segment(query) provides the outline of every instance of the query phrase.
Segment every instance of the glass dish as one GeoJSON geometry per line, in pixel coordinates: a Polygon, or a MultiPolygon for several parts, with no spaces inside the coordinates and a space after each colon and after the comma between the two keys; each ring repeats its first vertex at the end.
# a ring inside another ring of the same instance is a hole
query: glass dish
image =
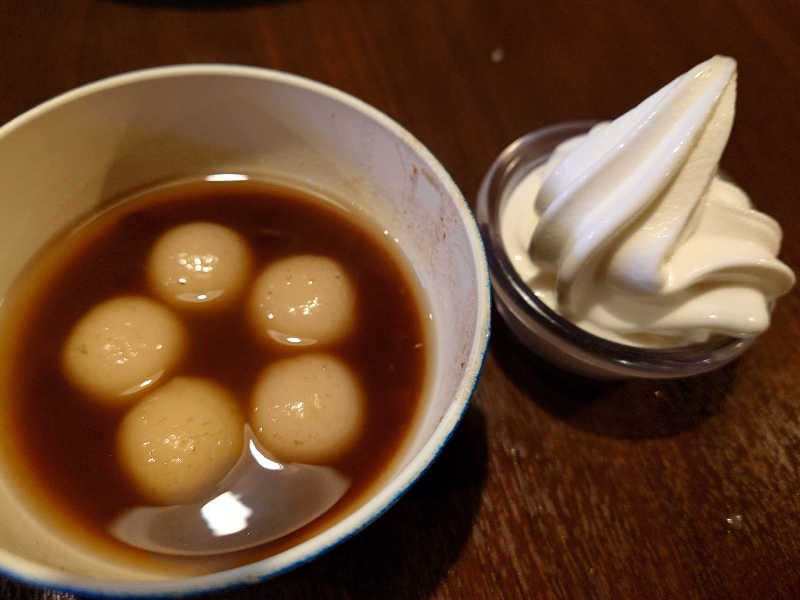
{"type": "Polygon", "coordinates": [[[665,349],[642,348],[613,342],[584,331],[556,313],[535,296],[516,272],[504,248],[500,234],[500,211],[512,191],[530,171],[546,161],[557,145],[569,138],[586,133],[595,121],[576,121],[558,124],[536,130],[514,141],[502,151],[483,179],[477,198],[476,215],[487,254],[496,307],[502,317],[523,344],[557,366],[591,377],[607,379],[620,378],[670,378],[691,376],[714,370],[732,361],[748,348],[755,338],[715,337],[704,343],[665,349]]]}

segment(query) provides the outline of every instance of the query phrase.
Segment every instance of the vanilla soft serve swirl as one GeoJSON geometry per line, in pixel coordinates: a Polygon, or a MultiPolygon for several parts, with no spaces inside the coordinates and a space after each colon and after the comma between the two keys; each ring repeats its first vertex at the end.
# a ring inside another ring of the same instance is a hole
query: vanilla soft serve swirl
{"type": "Polygon", "coordinates": [[[729,136],[734,114],[736,87],[736,62],[728,57],[716,56],[685,73],[615,121],[596,125],[588,134],[562,143],[547,163],[532,173],[511,195],[502,218],[503,237],[515,267],[539,297],[569,320],[597,335],[625,343],[649,346],[675,346],[704,340],[716,333],[740,337],[758,334],[768,326],[771,300],[791,289],[795,279],[791,270],[777,259],[782,230],[773,219],[753,209],[744,191],[718,176],[718,163],[729,136]]]}

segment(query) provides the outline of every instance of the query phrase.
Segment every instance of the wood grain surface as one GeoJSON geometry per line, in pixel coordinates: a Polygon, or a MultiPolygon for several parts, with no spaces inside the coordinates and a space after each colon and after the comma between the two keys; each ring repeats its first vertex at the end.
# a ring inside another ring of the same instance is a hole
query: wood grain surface
{"type": "MultiPolygon", "coordinates": [[[[800,288],[778,302],[771,327],[737,363],[707,376],[672,382],[595,383],[559,372],[521,349],[496,314],[488,358],[472,404],[446,450],[424,477],[386,514],[360,534],[315,561],[272,581],[211,597],[215,599],[327,598],[800,598],[800,288]]],[[[345,90],[386,112],[414,133],[444,164],[471,203],[485,171],[504,145],[534,128],[564,120],[614,117],[695,64],[718,52],[739,60],[738,118],[722,164],[761,208],[784,224],[783,260],[800,269],[800,3],[750,0],[608,2],[445,0],[330,0],[242,2],[0,0],[0,123],[52,96],[101,77],[143,67],[184,62],[221,62],[257,65],[298,73],[345,90]]],[[[0,579],[0,597],[20,600],[69,599],[74,597],[0,579]]]]}

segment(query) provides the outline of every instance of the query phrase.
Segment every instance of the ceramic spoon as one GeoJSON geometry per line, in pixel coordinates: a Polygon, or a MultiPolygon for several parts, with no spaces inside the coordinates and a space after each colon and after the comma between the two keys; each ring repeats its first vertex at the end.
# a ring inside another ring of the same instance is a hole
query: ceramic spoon
{"type": "Polygon", "coordinates": [[[195,556],[221,554],[253,547],[289,534],[323,514],[341,498],[349,486],[349,481],[340,472],[328,467],[300,464],[282,464],[272,460],[257,442],[250,427],[246,425],[244,449],[236,464],[210,495],[204,500],[188,504],[157,507],[136,507],[128,510],[115,519],[111,526],[111,532],[117,539],[146,550],[165,554],[195,556]]]}

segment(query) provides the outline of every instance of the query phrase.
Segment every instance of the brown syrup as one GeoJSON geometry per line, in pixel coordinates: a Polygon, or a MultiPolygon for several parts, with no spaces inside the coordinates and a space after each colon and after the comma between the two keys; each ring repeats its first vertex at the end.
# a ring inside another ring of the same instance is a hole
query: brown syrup
{"type": "MultiPolygon", "coordinates": [[[[146,503],[128,482],[118,466],[114,446],[115,431],[126,410],[91,403],[66,380],[59,367],[61,349],[71,328],[96,303],[119,294],[148,294],[144,263],[154,241],[169,228],[190,221],[210,221],[234,228],[250,242],[257,272],[272,260],[296,253],[320,253],[337,259],[348,268],[359,293],[357,324],[351,337],[327,349],[348,363],[358,373],[369,400],[362,436],[353,450],[333,465],[352,479],[352,486],[336,507],[304,529],[259,550],[242,553],[234,562],[242,563],[274,553],[319,531],[357,506],[407,439],[422,395],[429,352],[419,295],[404,268],[363,224],[358,224],[337,206],[292,190],[251,181],[231,183],[189,182],[150,192],[106,211],[56,245],[57,265],[37,280],[36,265],[29,269],[34,292],[27,297],[26,316],[11,356],[11,423],[27,475],[48,504],[99,537],[105,536],[110,520],[125,508],[146,503]]],[[[245,414],[254,379],[268,363],[303,350],[270,346],[258,340],[245,321],[246,294],[239,303],[212,315],[181,314],[190,336],[189,351],[174,374],[211,377],[237,394],[245,414]]]]}

